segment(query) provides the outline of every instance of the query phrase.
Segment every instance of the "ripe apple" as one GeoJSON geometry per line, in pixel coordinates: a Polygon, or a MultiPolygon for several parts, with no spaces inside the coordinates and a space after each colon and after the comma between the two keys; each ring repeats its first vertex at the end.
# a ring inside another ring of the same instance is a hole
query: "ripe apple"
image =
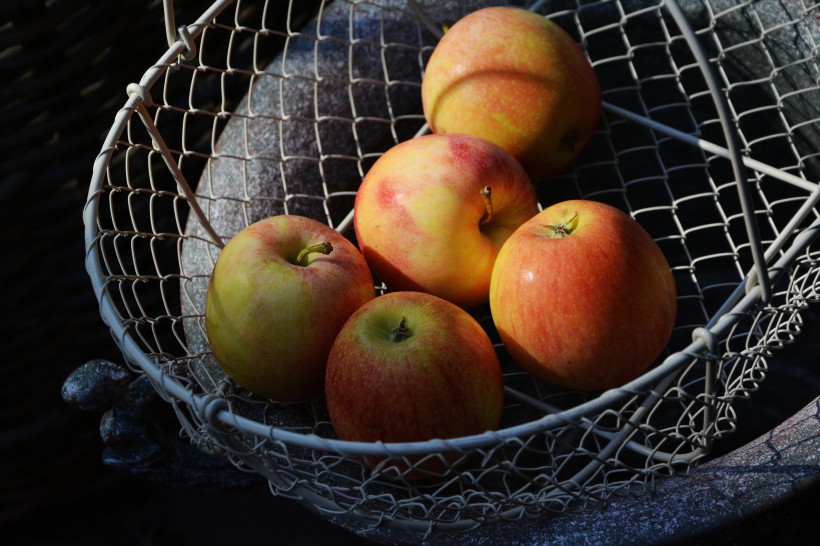
{"type": "MultiPolygon", "coordinates": [[[[406,291],[388,293],[365,304],[351,316],[336,338],[328,359],[325,391],[331,423],[339,439],[369,442],[409,442],[451,438],[481,433],[498,427],[504,403],[504,387],[499,361],[493,345],[486,332],[470,314],[451,303],[430,294],[406,291]]],[[[440,471],[445,467],[441,459],[432,457],[407,473],[415,477],[426,472],[440,471]]],[[[451,462],[462,454],[456,453],[443,456],[451,462]]],[[[405,473],[409,468],[400,462],[395,466],[405,473]]]]}
{"type": "Polygon", "coordinates": [[[205,314],[207,335],[213,354],[228,376],[250,391],[280,401],[306,400],[322,394],[327,356],[336,335],[350,315],[363,304],[375,297],[374,281],[364,258],[352,243],[327,225],[305,217],[289,215],[267,218],[247,226],[228,242],[218,257],[208,285],[205,314]]]}
{"type": "Polygon", "coordinates": [[[422,80],[422,99],[424,114],[432,131],[438,133],[468,133],[483,137],[505,148],[520,161],[535,182],[558,172],[572,161],[592,136],[601,114],[601,93],[598,80],[586,56],[570,35],[554,22],[540,15],[516,7],[488,7],[469,14],[455,23],[444,35],[431,55],[422,80]]]}
{"type": "Polygon", "coordinates": [[[354,229],[362,252],[373,271],[391,290],[420,291],[434,294],[465,308],[471,308],[488,302],[490,276],[497,253],[504,241],[519,226],[538,212],[535,190],[525,172],[512,156],[499,147],[483,139],[468,135],[439,135],[429,134],[397,144],[383,154],[368,171],[357,193],[354,208],[354,229]]]}
{"type": "Polygon", "coordinates": [[[660,354],[668,342],[676,318],[676,287],[670,267],[659,247],[643,227],[625,213],[609,205],[589,200],[570,200],[548,207],[517,230],[507,241],[499,254],[492,276],[490,306],[494,323],[511,356],[523,369],[548,382],[578,390],[602,390],[619,386],[642,374],[660,354]]]}

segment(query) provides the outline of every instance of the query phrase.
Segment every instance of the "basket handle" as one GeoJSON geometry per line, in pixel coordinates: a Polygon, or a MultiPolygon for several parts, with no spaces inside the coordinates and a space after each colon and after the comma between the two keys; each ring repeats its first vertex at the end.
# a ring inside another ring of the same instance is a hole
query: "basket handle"
{"type": "Polygon", "coordinates": [[[175,20],[173,0],[163,0],[163,16],[165,24],[166,38],[169,47],[173,47],[178,40],[182,41],[186,48],[186,50],[183,56],[186,60],[191,60],[196,54],[196,48],[189,30],[186,25],[176,26],[175,20]]]}
{"type": "Polygon", "coordinates": [[[664,0],[664,4],[679,28],[690,47],[712,96],[723,130],[733,169],[753,260],[754,268],[749,274],[746,290],[750,290],[755,280],[760,287],[762,302],[769,302],[773,294],[758,224],[754,212],[754,207],[740,147],[738,135],[734,129],[727,98],[722,92],[707,57],[677,0],[664,0]]]}
{"type": "MultiPolygon", "coordinates": [[[[193,37],[201,32],[202,25],[198,24],[190,28],[185,24],[174,30],[175,24],[173,0],[163,0],[164,18],[169,49],[161,60],[145,74],[140,82],[129,84],[126,90],[133,101],[132,105],[152,139],[161,156],[196,217],[211,239],[220,249],[224,247],[224,243],[211,224],[199,204],[195,194],[173,157],[169,148],[163,138],[146,106],[152,104],[149,90],[156,82],[162,73],[162,67],[173,59],[179,60],[179,55],[186,60],[192,60],[198,52],[193,37]],[[183,51],[177,47],[180,42],[185,49],[183,51]]],[[[233,0],[215,2],[202,16],[204,18],[210,14],[214,16],[233,0]]]]}
{"type": "Polygon", "coordinates": [[[163,0],[163,11],[167,41],[169,46],[171,46],[177,41],[177,30],[175,25],[175,21],[173,0],[163,0]]]}

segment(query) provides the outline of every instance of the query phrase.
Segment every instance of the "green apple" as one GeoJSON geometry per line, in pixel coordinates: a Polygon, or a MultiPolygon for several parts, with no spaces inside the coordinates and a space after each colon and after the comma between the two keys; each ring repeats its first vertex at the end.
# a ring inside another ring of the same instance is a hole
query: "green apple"
{"type": "Polygon", "coordinates": [[[365,260],[356,247],[339,233],[323,223],[301,216],[283,215],[268,218],[247,226],[228,242],[217,259],[207,290],[205,315],[207,337],[214,356],[227,375],[248,390],[278,401],[295,401],[315,398],[322,394],[327,357],[336,334],[354,311],[375,297],[374,281],[365,260]]]}
{"type": "Polygon", "coordinates": [[[535,182],[560,171],[574,159],[594,133],[601,113],[601,93],[598,80],[586,56],[570,35],[555,23],[543,16],[516,7],[489,7],[473,12],[456,22],[444,35],[434,50],[425,69],[422,85],[423,111],[432,131],[438,133],[467,133],[485,138],[503,147],[519,160],[535,182]]]}

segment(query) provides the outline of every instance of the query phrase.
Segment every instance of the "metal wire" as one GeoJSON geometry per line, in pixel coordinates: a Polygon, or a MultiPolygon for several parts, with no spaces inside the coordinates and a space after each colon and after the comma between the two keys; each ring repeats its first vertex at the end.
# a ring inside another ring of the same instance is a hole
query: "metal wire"
{"type": "MultiPolygon", "coordinates": [[[[337,1],[330,3],[215,2],[195,23],[181,29],[165,54],[132,86],[95,163],[85,211],[87,268],[100,303],[100,312],[131,366],[145,373],[175,410],[189,440],[267,478],[276,494],[292,497],[327,515],[353,517],[371,526],[388,525],[423,535],[458,530],[603,502],[614,493],[643,493],[660,477],[680,472],[707,456],[714,442],[735,429],[734,400],[751,395],[767,373],[766,357],[800,333],[800,311],[818,300],[818,260],[820,135],[817,4],[795,2],[787,7],[766,1],[694,2],[671,7],[662,0],[542,1],[528,7],[553,19],[581,43],[602,83],[605,111],[599,130],[572,166],[537,188],[542,207],[573,196],[601,200],[627,211],[651,233],[670,261],[678,288],[679,318],[666,352],[646,374],[622,387],[601,393],[568,392],[535,380],[508,361],[503,361],[507,401],[501,429],[470,437],[401,444],[347,442],[336,439],[322,401],[283,405],[253,396],[228,380],[211,355],[204,332],[204,292],[221,245],[247,224],[272,214],[303,214],[345,232],[351,224],[355,191],[366,170],[391,145],[426,132],[418,94],[424,66],[438,39],[437,29],[490,2],[337,1]],[[425,482],[411,481],[391,463],[421,467],[415,456],[440,460],[447,470],[425,482]],[[364,455],[389,457],[373,469],[360,461],[364,455]],[[460,465],[440,456],[444,452],[462,453],[460,465]]],[[[488,309],[474,315],[497,341],[488,309]]]]}

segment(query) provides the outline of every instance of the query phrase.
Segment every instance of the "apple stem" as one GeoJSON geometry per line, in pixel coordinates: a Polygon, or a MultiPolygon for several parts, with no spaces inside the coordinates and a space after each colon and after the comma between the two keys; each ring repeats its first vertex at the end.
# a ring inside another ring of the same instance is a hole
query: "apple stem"
{"type": "Polygon", "coordinates": [[[305,257],[312,253],[319,253],[327,255],[333,250],[332,244],[328,242],[324,242],[313,245],[307,247],[301,250],[298,255],[296,261],[296,265],[307,265],[302,263],[305,257]]]}
{"type": "Polygon", "coordinates": [[[573,215],[573,216],[564,222],[557,225],[545,225],[544,227],[548,228],[553,232],[552,237],[555,238],[561,238],[570,235],[575,228],[571,225],[578,216],[577,210],[573,215]]]}
{"type": "Polygon", "coordinates": [[[405,340],[410,337],[412,333],[409,328],[406,327],[406,317],[402,317],[400,322],[398,326],[392,330],[392,340],[396,342],[400,342],[405,340]]]}
{"type": "Polygon", "coordinates": [[[491,186],[486,186],[480,190],[480,194],[484,200],[485,208],[485,213],[482,217],[480,221],[480,226],[491,221],[493,216],[493,210],[491,196],[491,186]]]}

